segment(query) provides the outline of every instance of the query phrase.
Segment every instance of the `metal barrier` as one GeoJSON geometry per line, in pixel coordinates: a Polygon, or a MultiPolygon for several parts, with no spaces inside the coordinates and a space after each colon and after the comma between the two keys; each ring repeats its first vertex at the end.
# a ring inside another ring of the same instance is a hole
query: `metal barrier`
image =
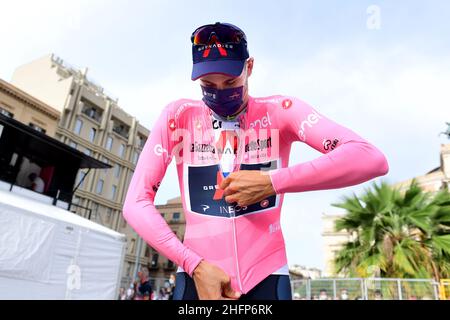
{"type": "MultiPolygon", "coordinates": [[[[327,279],[312,279],[292,280],[291,283],[293,298],[297,300],[437,300],[442,299],[442,280],[441,285],[433,279],[396,279],[374,278],[343,278],[327,279]],[[441,294],[439,289],[441,286],[441,294]]],[[[450,279],[446,284],[446,292],[450,293],[450,279]]]]}
{"type": "Polygon", "coordinates": [[[440,299],[443,300],[450,300],[450,279],[441,279],[440,284],[440,299]]]}
{"type": "MultiPolygon", "coordinates": [[[[443,280],[439,283],[432,279],[403,279],[369,278],[322,278],[318,279],[307,279],[291,280],[292,295],[294,300],[399,300],[443,300],[450,299],[450,279],[443,280]]],[[[168,285],[168,278],[160,278],[150,277],[150,281],[154,292],[157,296],[159,289],[168,285]]],[[[128,281],[122,282],[122,287],[128,288],[131,281],[131,277],[128,281]]]]}

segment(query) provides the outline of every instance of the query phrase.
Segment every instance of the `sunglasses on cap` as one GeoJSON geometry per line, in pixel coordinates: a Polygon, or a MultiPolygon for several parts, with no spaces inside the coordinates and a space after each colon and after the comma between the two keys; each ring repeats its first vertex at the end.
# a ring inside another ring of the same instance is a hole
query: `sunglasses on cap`
{"type": "Polygon", "coordinates": [[[218,23],[205,25],[198,28],[192,33],[191,38],[191,42],[195,45],[208,45],[212,37],[215,36],[217,40],[223,43],[240,43],[242,40],[247,41],[246,37],[243,31],[231,24],[216,22],[218,23]]]}

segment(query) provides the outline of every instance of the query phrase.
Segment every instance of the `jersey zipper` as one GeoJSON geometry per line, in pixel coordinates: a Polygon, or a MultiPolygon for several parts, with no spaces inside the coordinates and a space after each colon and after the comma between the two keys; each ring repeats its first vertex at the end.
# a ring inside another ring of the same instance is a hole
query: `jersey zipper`
{"type": "Polygon", "coordinates": [[[233,231],[233,236],[232,234],[234,249],[234,258],[235,262],[236,272],[237,281],[239,286],[239,290],[240,290],[242,294],[243,290],[243,287],[242,287],[240,271],[237,250],[238,250],[237,246],[236,227],[236,219],[234,209],[233,210],[231,214],[232,223],[233,231]]]}

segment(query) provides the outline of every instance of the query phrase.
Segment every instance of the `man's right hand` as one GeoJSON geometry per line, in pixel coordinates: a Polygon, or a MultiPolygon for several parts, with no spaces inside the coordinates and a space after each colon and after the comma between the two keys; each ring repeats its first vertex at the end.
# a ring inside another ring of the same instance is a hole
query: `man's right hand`
{"type": "Polygon", "coordinates": [[[220,268],[203,260],[202,260],[198,266],[194,269],[193,276],[199,300],[235,300],[239,298],[240,294],[232,289],[230,277],[220,268]]]}

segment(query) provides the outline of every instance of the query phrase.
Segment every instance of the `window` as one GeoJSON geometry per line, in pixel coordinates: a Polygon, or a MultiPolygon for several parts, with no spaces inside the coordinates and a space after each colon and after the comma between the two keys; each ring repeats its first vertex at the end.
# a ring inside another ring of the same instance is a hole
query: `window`
{"type": "Polygon", "coordinates": [[[14,116],[14,114],[10,112],[9,111],[2,108],[0,108],[0,114],[4,114],[2,115],[6,116],[10,118],[13,118],[14,116]]]}
{"type": "Polygon", "coordinates": [[[145,253],[145,257],[149,258],[150,256],[150,251],[151,251],[149,246],[146,246],[145,253]]]}
{"type": "Polygon", "coordinates": [[[113,138],[109,136],[108,137],[106,143],[106,149],[109,151],[111,151],[113,143],[113,138]]]}
{"type": "Polygon", "coordinates": [[[80,200],[80,198],[76,196],[74,196],[72,200],[72,203],[75,204],[79,204],[80,200]]]}
{"type": "Polygon", "coordinates": [[[179,212],[175,212],[174,214],[173,212],[173,220],[175,221],[179,221],[180,219],[180,213],[179,212]]]}
{"type": "Polygon", "coordinates": [[[117,186],[114,185],[112,186],[111,199],[114,200],[116,199],[117,186]]]}
{"type": "Polygon", "coordinates": [[[146,140],[145,138],[139,135],[138,134],[137,143],[137,147],[139,148],[143,148],[145,144],[146,140]]]}
{"type": "Polygon", "coordinates": [[[93,201],[92,206],[91,219],[96,220],[99,215],[98,213],[99,209],[99,204],[94,202],[93,201]]]}
{"type": "Polygon", "coordinates": [[[84,152],[86,155],[90,156],[91,154],[91,150],[90,150],[86,148],[84,152]]]}
{"type": "Polygon", "coordinates": [[[132,264],[128,262],[127,265],[127,270],[126,274],[131,277],[132,276],[131,271],[132,273],[132,264]]]}
{"type": "Polygon", "coordinates": [[[79,187],[79,188],[83,188],[84,183],[85,179],[85,178],[87,174],[86,172],[80,171],[78,177],[76,185],[77,185],[81,182],[80,186],[79,187]]]}
{"type": "Polygon", "coordinates": [[[90,134],[89,138],[90,142],[94,143],[95,139],[96,133],[97,130],[95,128],[91,128],[90,133],[90,134]]]}
{"type": "Polygon", "coordinates": [[[69,146],[75,149],[77,148],[77,143],[73,142],[75,141],[70,141],[69,146]]]}
{"type": "Polygon", "coordinates": [[[111,208],[107,208],[106,217],[106,223],[110,223],[111,222],[112,214],[112,210],[111,208]]]}
{"type": "Polygon", "coordinates": [[[122,220],[122,228],[126,228],[127,226],[127,222],[123,217],[123,215],[120,215],[122,220]]]}
{"type": "Polygon", "coordinates": [[[104,181],[105,180],[99,179],[97,185],[96,192],[97,194],[101,194],[103,189],[104,181]]]}
{"type": "Polygon", "coordinates": [[[37,131],[45,134],[46,132],[46,130],[30,122],[29,125],[32,128],[37,131]]]}
{"type": "Polygon", "coordinates": [[[130,243],[129,252],[130,254],[134,254],[135,252],[135,245],[136,241],[135,239],[131,239],[130,243]]]}
{"type": "Polygon", "coordinates": [[[79,119],[77,119],[76,122],[74,132],[75,134],[79,134],[81,133],[82,125],[83,127],[83,122],[79,119]]]}
{"type": "Polygon", "coordinates": [[[153,254],[151,262],[151,267],[153,268],[157,267],[158,264],[159,254],[155,253],[156,254],[153,254]]]}
{"type": "Polygon", "coordinates": [[[138,152],[134,152],[133,157],[133,164],[135,164],[136,166],[139,157],[139,153],[138,152]]]}
{"type": "Polygon", "coordinates": [[[115,165],[115,177],[118,178],[119,178],[121,169],[120,165],[116,164],[118,165],[115,165]]]}
{"type": "Polygon", "coordinates": [[[123,157],[125,152],[125,145],[122,143],[119,148],[119,157],[123,157]]]}

